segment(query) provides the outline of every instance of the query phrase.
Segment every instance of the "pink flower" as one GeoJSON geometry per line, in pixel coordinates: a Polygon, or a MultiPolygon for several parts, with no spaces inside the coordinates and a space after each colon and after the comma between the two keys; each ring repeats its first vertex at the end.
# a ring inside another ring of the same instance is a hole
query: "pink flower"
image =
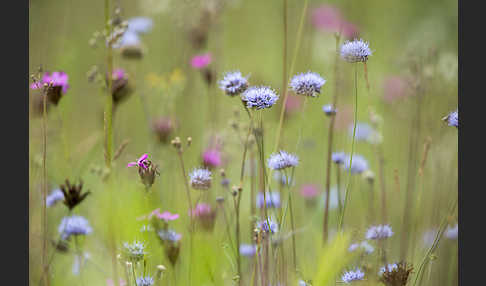
{"type": "Polygon", "coordinates": [[[385,79],[385,80],[383,84],[384,96],[384,100],[390,103],[393,101],[404,97],[407,96],[407,83],[406,79],[400,76],[390,76],[385,79]]]}
{"type": "Polygon", "coordinates": [[[285,107],[285,112],[287,113],[291,113],[297,111],[298,111],[302,104],[302,96],[288,95],[285,107]]]}
{"type": "Polygon", "coordinates": [[[333,33],[337,32],[341,32],[345,37],[349,38],[353,38],[358,36],[358,30],[357,26],[346,20],[344,18],[341,14],[340,10],[336,6],[328,5],[324,4],[314,9],[312,13],[312,18],[311,20],[314,27],[322,31],[333,33]]]}
{"type": "Polygon", "coordinates": [[[43,75],[42,79],[40,82],[36,82],[30,85],[31,90],[32,89],[38,89],[42,87],[45,83],[52,85],[53,87],[60,86],[62,87],[62,92],[65,93],[69,87],[68,80],[68,75],[64,72],[57,72],[57,71],[51,73],[47,72],[43,75]]]}
{"type": "Polygon", "coordinates": [[[190,211],[189,214],[191,216],[197,217],[201,217],[207,215],[211,213],[211,206],[205,203],[198,203],[195,208],[190,211]]]}
{"type": "MultiPolygon", "coordinates": [[[[114,279],[107,279],[106,282],[108,286],[114,286],[115,284],[113,280],[114,279]]],[[[128,284],[124,281],[124,280],[120,278],[119,283],[118,285],[120,286],[124,286],[128,284]]]]}
{"type": "Polygon", "coordinates": [[[143,169],[147,169],[148,168],[147,164],[148,164],[147,160],[148,156],[148,154],[144,154],[136,161],[138,162],[131,162],[127,164],[127,167],[137,166],[143,168],[143,169]]]}
{"type": "Polygon", "coordinates": [[[124,79],[125,77],[125,71],[123,69],[119,68],[114,70],[113,70],[112,74],[112,78],[115,80],[124,79]]]}
{"type": "Polygon", "coordinates": [[[316,197],[319,193],[319,186],[318,186],[314,184],[307,184],[300,187],[300,193],[303,197],[308,199],[316,197]]]}
{"type": "Polygon", "coordinates": [[[206,54],[197,55],[195,56],[191,59],[191,63],[192,67],[196,69],[200,69],[204,68],[210,64],[211,62],[211,55],[210,53],[206,53],[206,54]]]}
{"type": "Polygon", "coordinates": [[[167,211],[160,213],[160,208],[157,208],[148,215],[147,218],[150,219],[154,216],[155,216],[159,219],[161,219],[167,222],[175,220],[179,218],[179,214],[173,214],[167,211]]]}
{"type": "Polygon", "coordinates": [[[221,165],[221,152],[217,149],[208,149],[202,154],[203,160],[203,164],[208,167],[217,167],[221,165]]]}

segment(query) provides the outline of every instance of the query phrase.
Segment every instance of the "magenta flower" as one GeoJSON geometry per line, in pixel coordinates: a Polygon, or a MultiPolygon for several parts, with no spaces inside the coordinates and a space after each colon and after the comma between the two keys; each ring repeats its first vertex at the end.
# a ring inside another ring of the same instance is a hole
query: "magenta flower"
{"type": "Polygon", "coordinates": [[[179,214],[173,214],[167,211],[166,211],[162,213],[159,212],[159,209],[157,209],[155,215],[158,219],[162,219],[163,220],[167,223],[167,222],[175,220],[179,218],[179,214]]]}
{"type": "Polygon", "coordinates": [[[53,73],[45,72],[40,82],[38,82],[31,84],[30,88],[33,89],[38,89],[42,87],[45,83],[52,85],[53,87],[57,87],[58,86],[62,87],[62,92],[65,93],[69,87],[68,80],[68,75],[64,72],[51,72],[53,73]]]}
{"type": "Polygon", "coordinates": [[[136,161],[138,162],[131,162],[127,164],[127,167],[137,166],[143,168],[143,169],[147,169],[148,167],[148,161],[147,163],[148,154],[144,154],[136,161]]]}
{"type": "Polygon", "coordinates": [[[300,187],[300,193],[304,198],[309,199],[316,197],[319,193],[319,186],[318,186],[314,184],[307,184],[300,187]]]}
{"type": "Polygon", "coordinates": [[[221,152],[217,149],[206,149],[206,151],[202,154],[204,167],[205,166],[208,167],[217,167],[221,165],[221,152]]]}
{"type": "Polygon", "coordinates": [[[124,79],[126,74],[124,70],[124,69],[119,68],[114,70],[113,69],[112,76],[113,80],[117,80],[124,79]]]}
{"type": "Polygon", "coordinates": [[[202,69],[208,66],[211,62],[211,55],[210,53],[206,53],[206,54],[197,55],[192,58],[191,61],[191,66],[196,69],[202,69]]]}
{"type": "Polygon", "coordinates": [[[400,99],[407,96],[407,83],[406,79],[400,76],[390,76],[385,79],[385,80],[383,84],[384,98],[384,100],[390,103],[398,99],[400,99]]]}
{"type": "Polygon", "coordinates": [[[288,95],[287,100],[285,106],[285,112],[288,114],[295,112],[299,110],[302,104],[302,98],[299,96],[292,95],[288,95]]]}

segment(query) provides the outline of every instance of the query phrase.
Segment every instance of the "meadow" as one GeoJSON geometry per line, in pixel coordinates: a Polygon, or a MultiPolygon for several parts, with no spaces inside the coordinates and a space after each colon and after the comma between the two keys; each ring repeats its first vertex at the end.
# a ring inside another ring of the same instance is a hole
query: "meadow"
{"type": "Polygon", "coordinates": [[[87,1],[31,0],[29,6],[29,285],[315,285],[458,285],[458,113],[458,1],[379,0],[355,1],[279,0],[119,0],[87,1]]]}

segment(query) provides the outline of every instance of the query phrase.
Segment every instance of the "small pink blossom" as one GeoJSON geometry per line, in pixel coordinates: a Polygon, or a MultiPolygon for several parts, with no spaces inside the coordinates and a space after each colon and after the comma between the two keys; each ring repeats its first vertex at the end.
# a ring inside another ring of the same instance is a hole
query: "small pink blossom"
{"type": "Polygon", "coordinates": [[[287,100],[285,106],[285,111],[286,113],[290,113],[295,112],[299,110],[302,104],[302,96],[288,95],[287,100]]]}
{"type": "Polygon", "coordinates": [[[325,4],[318,7],[313,10],[311,20],[314,27],[322,31],[333,33],[339,32],[343,34],[346,38],[353,38],[358,36],[358,30],[357,26],[348,21],[342,16],[340,11],[337,7],[330,5],[325,4]]]}
{"type": "Polygon", "coordinates": [[[112,74],[112,78],[115,80],[124,79],[125,77],[125,73],[124,69],[119,68],[114,70],[113,70],[112,74]]]}
{"type": "Polygon", "coordinates": [[[319,186],[318,186],[314,184],[307,184],[300,187],[300,194],[305,198],[312,198],[316,197],[319,193],[319,186]]]}
{"type": "Polygon", "coordinates": [[[211,207],[209,204],[203,203],[198,203],[195,208],[190,211],[189,210],[189,215],[195,217],[201,217],[207,215],[209,215],[211,212],[211,207]]]}
{"type": "Polygon", "coordinates": [[[217,167],[221,165],[221,152],[217,149],[206,149],[202,155],[203,159],[203,164],[208,167],[217,167]]]}
{"type": "Polygon", "coordinates": [[[148,215],[147,218],[150,219],[154,216],[167,222],[175,220],[179,218],[179,214],[173,214],[167,211],[160,213],[160,208],[157,208],[148,215]]]}
{"type": "Polygon", "coordinates": [[[57,71],[50,73],[48,72],[44,73],[42,78],[40,82],[36,82],[30,85],[31,90],[32,89],[37,89],[41,88],[44,84],[48,84],[54,86],[54,87],[59,86],[63,87],[62,88],[62,92],[66,94],[68,87],[69,89],[68,79],[68,75],[64,72],[58,72],[57,71]]]}
{"type": "Polygon", "coordinates": [[[197,55],[192,58],[191,60],[191,64],[193,68],[198,69],[202,69],[208,66],[211,62],[212,58],[210,53],[206,53],[206,54],[197,55]]]}
{"type": "Polygon", "coordinates": [[[148,168],[147,164],[148,164],[147,160],[148,156],[148,154],[144,154],[135,162],[131,162],[127,164],[127,167],[137,166],[143,168],[143,169],[147,169],[148,168]]]}
{"type": "Polygon", "coordinates": [[[385,79],[385,80],[383,84],[384,98],[384,100],[390,103],[396,100],[407,96],[407,83],[406,79],[400,76],[390,76],[385,79]]]}

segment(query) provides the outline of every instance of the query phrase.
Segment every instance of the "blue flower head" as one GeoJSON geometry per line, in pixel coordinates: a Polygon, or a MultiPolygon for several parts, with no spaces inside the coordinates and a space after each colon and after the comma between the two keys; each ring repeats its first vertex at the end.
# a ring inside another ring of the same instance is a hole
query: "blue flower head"
{"type": "Polygon", "coordinates": [[[450,226],[448,226],[445,232],[445,236],[450,239],[457,239],[458,235],[458,224],[454,224],[456,225],[452,227],[450,226]]]}
{"type": "Polygon", "coordinates": [[[457,110],[450,113],[445,117],[444,116],[443,120],[446,121],[449,126],[453,126],[457,128],[458,128],[458,123],[459,125],[458,118],[458,110],[457,110]]]}
{"type": "Polygon", "coordinates": [[[270,169],[277,170],[282,170],[286,168],[298,166],[299,160],[297,156],[286,152],[284,151],[280,151],[277,153],[275,153],[271,155],[267,161],[267,164],[270,169]]]}
{"type": "Polygon", "coordinates": [[[395,263],[391,264],[389,264],[384,266],[380,268],[379,274],[380,276],[384,274],[383,273],[387,272],[391,272],[396,269],[398,269],[398,265],[395,263]]]}
{"type": "Polygon", "coordinates": [[[337,109],[332,106],[334,105],[330,104],[327,104],[322,107],[323,112],[328,116],[331,116],[336,114],[337,113],[337,109]]]}
{"type": "Polygon", "coordinates": [[[268,233],[276,233],[280,230],[279,229],[278,225],[273,218],[268,218],[268,221],[264,219],[264,220],[257,222],[257,227],[260,231],[268,233]]]}
{"type": "Polygon", "coordinates": [[[357,268],[353,271],[349,271],[344,273],[341,278],[344,283],[348,284],[353,281],[362,280],[363,280],[364,276],[364,272],[363,272],[358,268],[357,268]]]}
{"type": "Polygon", "coordinates": [[[128,26],[127,31],[135,33],[146,33],[150,32],[153,26],[153,23],[152,19],[145,17],[135,17],[128,20],[128,26]]]}
{"type": "Polygon", "coordinates": [[[58,231],[61,235],[61,239],[65,240],[69,239],[72,235],[86,235],[91,233],[92,229],[88,221],[82,216],[73,215],[71,216],[67,216],[63,218],[58,228],[58,231]]]}
{"type": "Polygon", "coordinates": [[[211,171],[210,171],[206,169],[198,168],[200,169],[195,169],[189,174],[191,186],[195,189],[202,190],[206,190],[210,188],[211,184],[212,177],[211,176],[211,171]]]}
{"type": "Polygon", "coordinates": [[[223,79],[219,81],[219,86],[227,95],[231,96],[235,96],[240,94],[245,91],[248,87],[248,82],[247,77],[243,77],[241,73],[242,72],[236,71],[232,72],[228,72],[224,74],[223,79]]]}
{"type": "Polygon", "coordinates": [[[352,63],[359,62],[367,62],[368,58],[372,53],[369,47],[369,43],[362,40],[363,39],[358,40],[356,39],[352,41],[345,41],[341,47],[340,55],[341,53],[341,58],[348,62],[352,63]]]}
{"type": "MultiPolygon", "coordinates": [[[[360,174],[367,170],[368,168],[368,164],[366,160],[363,156],[359,155],[353,155],[352,162],[351,170],[351,174],[360,174]]],[[[349,170],[350,162],[350,156],[347,156],[344,162],[344,166],[342,167],[346,170],[349,170]]]]}
{"type": "MultiPolygon", "coordinates": [[[[356,127],[355,140],[368,140],[371,136],[373,134],[374,130],[369,124],[361,122],[356,123],[356,127]]],[[[354,126],[352,123],[348,128],[349,136],[351,137],[353,136],[354,126]]]]}
{"type": "Polygon", "coordinates": [[[240,254],[246,257],[252,257],[255,255],[256,251],[256,246],[252,244],[241,244],[239,248],[239,250],[240,254]]]}
{"type": "Polygon", "coordinates": [[[309,71],[309,72],[296,75],[292,78],[290,84],[290,88],[297,94],[306,96],[315,97],[320,94],[321,88],[326,82],[319,74],[315,73],[309,71]]]}
{"type": "Polygon", "coordinates": [[[172,242],[170,243],[175,243],[179,241],[181,239],[182,235],[174,231],[169,229],[167,230],[161,229],[158,233],[159,238],[163,241],[172,242]]]}
{"type": "Polygon", "coordinates": [[[155,283],[153,278],[149,276],[144,276],[146,277],[141,276],[136,279],[136,285],[139,286],[151,286],[155,283]]]}
{"type": "Polygon", "coordinates": [[[132,32],[127,30],[123,35],[118,42],[113,44],[113,48],[117,49],[120,48],[132,46],[139,46],[141,43],[141,41],[138,33],[132,32]]]}
{"type": "Polygon", "coordinates": [[[62,201],[64,200],[64,196],[63,192],[59,189],[54,189],[46,198],[46,206],[49,207],[50,207],[56,204],[57,202],[62,201]]]}
{"type": "Polygon", "coordinates": [[[251,87],[246,90],[241,96],[242,101],[244,101],[249,109],[253,108],[258,110],[271,107],[275,104],[279,97],[275,92],[275,91],[268,87],[261,86],[259,87],[251,87]]]}
{"type": "Polygon", "coordinates": [[[256,204],[259,209],[263,208],[264,202],[265,200],[266,202],[266,207],[269,208],[279,208],[281,205],[280,197],[280,193],[278,192],[267,192],[265,198],[263,193],[261,192],[257,194],[256,200],[256,204]]]}
{"type": "Polygon", "coordinates": [[[365,253],[370,254],[373,252],[374,252],[374,247],[370,245],[367,241],[363,241],[359,243],[354,243],[349,246],[348,251],[352,252],[358,249],[363,250],[365,253]]]}
{"type": "Polygon", "coordinates": [[[145,254],[146,254],[145,249],[145,245],[143,242],[135,241],[132,243],[124,242],[123,245],[123,253],[129,260],[136,261],[134,262],[139,261],[143,259],[145,254]]]}
{"type": "Polygon", "coordinates": [[[366,235],[366,239],[371,240],[378,240],[385,239],[391,237],[394,233],[389,225],[378,225],[376,226],[371,226],[367,231],[366,235]]]}
{"type": "Polygon", "coordinates": [[[333,154],[332,152],[331,159],[332,161],[337,164],[343,164],[346,159],[347,156],[346,155],[344,152],[334,152],[333,154]]]}

